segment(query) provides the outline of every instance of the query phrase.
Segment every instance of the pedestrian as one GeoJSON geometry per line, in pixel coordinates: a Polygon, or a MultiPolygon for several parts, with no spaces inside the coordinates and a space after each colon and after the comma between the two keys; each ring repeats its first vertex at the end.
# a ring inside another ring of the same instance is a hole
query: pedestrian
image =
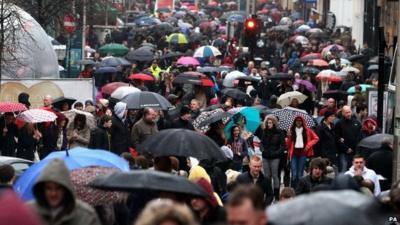
{"type": "Polygon", "coordinates": [[[291,186],[295,189],[299,180],[303,175],[305,167],[306,159],[314,155],[313,146],[320,140],[313,130],[307,127],[304,120],[302,116],[297,116],[288,132],[286,144],[288,149],[288,156],[291,162],[292,181],[291,186]]]}
{"type": "Polygon", "coordinates": [[[120,155],[124,152],[129,152],[130,138],[130,136],[127,123],[126,122],[125,123],[127,114],[126,103],[122,102],[118,102],[114,107],[114,113],[112,117],[112,124],[110,129],[111,141],[111,151],[118,155],[120,155]]]}
{"type": "Polygon", "coordinates": [[[132,146],[135,148],[140,144],[146,139],[152,135],[158,132],[158,130],[156,122],[157,116],[157,112],[152,108],[144,108],[143,111],[143,115],[141,119],[137,122],[136,122],[132,128],[131,132],[131,136],[132,146]]]}
{"type": "Polygon", "coordinates": [[[318,157],[311,160],[309,169],[310,173],[300,179],[297,187],[296,188],[296,195],[299,195],[309,193],[314,191],[313,189],[319,185],[330,185],[332,181],[333,180],[327,177],[326,176],[326,168],[327,166],[322,158],[318,157]]]}
{"type": "Polygon", "coordinates": [[[294,189],[290,187],[285,187],[281,190],[279,200],[281,202],[289,200],[297,196],[296,195],[296,194],[294,189]]]}
{"type": "Polygon", "coordinates": [[[336,167],[338,166],[338,141],[336,133],[335,133],[333,121],[334,121],[336,117],[333,111],[325,111],[323,120],[320,125],[318,125],[316,129],[316,133],[319,138],[319,142],[315,145],[314,152],[316,157],[328,158],[332,165],[336,167]]]}
{"type": "Polygon", "coordinates": [[[361,134],[360,140],[378,133],[378,127],[377,123],[374,119],[370,118],[368,118],[363,121],[361,129],[361,134]]]}
{"type": "Polygon", "coordinates": [[[219,147],[221,147],[227,144],[227,141],[224,132],[224,128],[225,126],[221,120],[208,125],[210,126],[210,129],[204,134],[213,140],[219,147]]]}
{"type": "Polygon", "coordinates": [[[87,119],[85,115],[83,114],[76,114],[73,121],[68,127],[67,131],[67,135],[69,146],[69,148],[80,147],[88,147],[88,146],[90,139],[90,130],[87,124],[87,119]]]}
{"type": "Polygon", "coordinates": [[[34,161],[36,149],[42,137],[41,133],[39,132],[33,123],[25,123],[18,133],[18,146],[16,154],[17,157],[29,160],[34,161]]]}
{"type": "Polygon", "coordinates": [[[95,211],[92,207],[76,198],[72,183],[70,179],[70,174],[66,166],[62,160],[58,159],[54,159],[48,163],[48,165],[42,170],[33,187],[33,194],[36,199],[28,203],[36,212],[46,224],[59,225],[75,225],[79,224],[94,225],[101,225],[95,211]]]}
{"type": "Polygon", "coordinates": [[[15,170],[14,167],[8,164],[7,164],[0,165],[0,167],[0,194],[2,194],[1,192],[6,191],[6,190],[13,191],[13,185],[16,178],[15,174],[15,170]]]}
{"type": "Polygon", "coordinates": [[[95,149],[111,150],[111,138],[110,129],[112,125],[112,117],[108,115],[103,115],[100,119],[96,128],[90,132],[90,136],[88,148],[95,149]]]}
{"type": "Polygon", "coordinates": [[[381,148],[378,150],[372,153],[367,159],[366,165],[369,169],[373,170],[378,174],[384,177],[386,179],[380,181],[381,186],[381,190],[384,191],[389,190],[392,185],[392,176],[393,172],[392,168],[393,164],[393,156],[394,158],[393,149],[393,144],[391,140],[385,137],[382,141],[381,148]]]}
{"type": "Polygon", "coordinates": [[[15,123],[15,117],[13,113],[7,112],[0,118],[0,129],[1,133],[0,138],[0,145],[1,155],[14,157],[17,147],[17,145],[18,129],[15,123]]]}
{"type": "Polygon", "coordinates": [[[282,130],[278,129],[278,119],[272,115],[266,116],[262,125],[261,144],[261,148],[263,160],[264,174],[267,179],[271,180],[273,185],[274,191],[274,197],[276,201],[279,199],[280,177],[279,169],[280,157],[284,154],[285,148],[285,136],[282,130]]]}
{"type": "Polygon", "coordinates": [[[180,109],[180,116],[174,120],[172,122],[172,128],[178,128],[192,130],[194,131],[195,130],[191,122],[191,115],[190,108],[186,106],[182,106],[180,109]]]}
{"type": "Polygon", "coordinates": [[[243,161],[248,158],[248,148],[247,143],[245,139],[241,137],[241,127],[238,125],[233,125],[230,131],[230,138],[228,141],[227,146],[232,150],[233,154],[233,170],[240,171],[242,170],[243,161]]]}

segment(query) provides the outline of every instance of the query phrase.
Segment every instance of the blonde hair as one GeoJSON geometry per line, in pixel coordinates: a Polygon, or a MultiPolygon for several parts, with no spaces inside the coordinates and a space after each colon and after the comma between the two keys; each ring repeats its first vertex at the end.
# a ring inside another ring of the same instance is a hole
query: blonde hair
{"type": "Polygon", "coordinates": [[[267,115],[264,120],[262,124],[261,123],[261,127],[264,131],[267,127],[267,124],[268,120],[271,120],[274,125],[275,128],[278,128],[279,123],[277,117],[273,115],[267,115]]]}

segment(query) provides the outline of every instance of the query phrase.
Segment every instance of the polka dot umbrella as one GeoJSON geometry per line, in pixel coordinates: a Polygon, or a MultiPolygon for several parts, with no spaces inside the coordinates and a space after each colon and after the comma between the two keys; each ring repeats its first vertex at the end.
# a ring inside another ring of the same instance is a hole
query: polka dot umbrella
{"type": "Polygon", "coordinates": [[[285,107],[284,109],[280,109],[272,113],[279,119],[279,128],[283,130],[289,130],[297,116],[301,116],[304,120],[306,124],[307,127],[314,127],[315,125],[314,119],[305,111],[291,107],[285,107]]]}

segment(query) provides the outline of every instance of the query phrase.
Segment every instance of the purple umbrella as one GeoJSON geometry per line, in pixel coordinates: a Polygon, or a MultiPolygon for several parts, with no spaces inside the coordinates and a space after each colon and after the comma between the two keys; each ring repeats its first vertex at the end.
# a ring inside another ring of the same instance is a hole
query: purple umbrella
{"type": "Polygon", "coordinates": [[[296,79],[295,83],[298,85],[301,85],[305,87],[308,91],[313,92],[317,91],[316,87],[309,81],[307,80],[296,79]]]}

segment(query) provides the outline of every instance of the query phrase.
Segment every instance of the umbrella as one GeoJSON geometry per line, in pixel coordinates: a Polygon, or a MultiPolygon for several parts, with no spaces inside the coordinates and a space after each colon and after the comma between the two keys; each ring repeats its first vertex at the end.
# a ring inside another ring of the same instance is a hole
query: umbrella
{"type": "Polygon", "coordinates": [[[32,123],[51,122],[55,120],[56,120],[57,117],[55,113],[46,110],[40,109],[29,109],[31,110],[27,110],[18,115],[18,117],[25,121],[25,122],[32,123]]]}
{"type": "Polygon", "coordinates": [[[345,73],[349,72],[358,73],[360,72],[360,70],[354,67],[350,66],[344,68],[340,71],[343,72],[347,72],[345,73]]]}
{"type": "MultiPolygon", "coordinates": [[[[206,133],[210,128],[209,125],[200,125],[203,124],[203,121],[208,120],[214,114],[220,114],[221,112],[225,112],[220,108],[218,108],[211,111],[205,111],[200,114],[193,122],[193,124],[194,128],[202,133],[206,133]]],[[[229,117],[223,117],[222,120],[223,123],[225,123],[228,121],[229,117]]]]}
{"type": "Polygon", "coordinates": [[[352,55],[346,59],[350,60],[348,61],[354,61],[361,60],[365,58],[365,56],[361,54],[355,54],[357,55],[352,55]]]}
{"type": "Polygon", "coordinates": [[[231,11],[229,12],[225,12],[220,18],[220,20],[223,20],[231,22],[244,22],[246,20],[247,14],[245,11],[231,11]]]}
{"type": "Polygon", "coordinates": [[[130,52],[124,57],[128,60],[131,61],[148,62],[153,60],[154,56],[154,52],[149,48],[145,46],[144,46],[130,52]]]}
{"type": "Polygon", "coordinates": [[[230,113],[218,110],[216,112],[211,114],[206,118],[199,123],[199,126],[202,127],[206,126],[219,121],[223,121],[221,120],[227,121],[231,116],[231,114],[230,113]]]}
{"type": "Polygon", "coordinates": [[[110,56],[108,57],[103,58],[100,64],[100,67],[109,67],[126,66],[130,66],[131,64],[130,62],[123,58],[119,57],[110,56]]]}
{"type": "Polygon", "coordinates": [[[327,62],[321,59],[314,59],[310,61],[311,65],[317,67],[328,67],[329,65],[327,62]]]}
{"type": "Polygon", "coordinates": [[[346,100],[348,95],[349,94],[345,91],[339,90],[329,90],[323,93],[323,95],[324,98],[334,98],[336,100],[341,99],[346,100]]]}
{"type": "Polygon", "coordinates": [[[300,26],[295,30],[295,31],[299,33],[304,32],[306,32],[310,30],[312,28],[309,26],[304,24],[300,26]]]}
{"type": "Polygon", "coordinates": [[[159,34],[164,35],[169,34],[173,32],[175,28],[169,23],[165,22],[163,22],[159,24],[156,24],[153,28],[154,31],[159,34]]]}
{"type": "Polygon", "coordinates": [[[174,156],[193,157],[199,159],[209,159],[224,160],[225,158],[222,152],[213,140],[206,136],[197,132],[186,129],[167,129],[161,131],[145,140],[139,147],[139,151],[144,152],[148,152],[155,156],[174,156]]]}
{"type": "Polygon", "coordinates": [[[314,67],[303,67],[301,71],[303,72],[301,73],[307,74],[311,74],[316,75],[321,72],[320,71],[320,70],[314,67]]]}
{"type": "Polygon", "coordinates": [[[104,191],[93,188],[87,185],[92,181],[100,176],[109,175],[120,171],[118,169],[109,167],[94,166],[90,166],[71,170],[70,176],[73,185],[77,198],[93,206],[109,205],[115,203],[122,202],[126,199],[127,195],[125,193],[117,192],[104,191]]]}
{"type": "Polygon", "coordinates": [[[372,64],[374,65],[370,65],[367,69],[369,71],[378,71],[379,70],[379,66],[376,64],[372,64]]]}
{"type": "Polygon", "coordinates": [[[311,82],[307,80],[297,79],[295,82],[296,84],[304,86],[308,91],[313,92],[317,91],[317,89],[311,82]]]}
{"type": "Polygon", "coordinates": [[[193,57],[182,57],[178,59],[177,63],[178,65],[191,66],[196,66],[200,65],[199,61],[193,57]]]}
{"type": "Polygon", "coordinates": [[[357,148],[361,147],[371,149],[376,149],[381,148],[381,146],[382,140],[387,139],[389,139],[393,144],[393,140],[394,136],[390,134],[375,134],[361,140],[357,146],[357,148]]]}
{"type": "Polygon", "coordinates": [[[282,20],[279,21],[279,25],[286,25],[291,26],[293,23],[292,19],[288,17],[284,17],[280,19],[282,20]]]}
{"type": "Polygon", "coordinates": [[[189,37],[190,42],[201,42],[204,38],[203,34],[201,33],[193,32],[195,33],[192,33],[189,37]]]}
{"type": "Polygon", "coordinates": [[[25,105],[21,103],[11,102],[1,102],[0,105],[0,112],[5,113],[9,112],[13,112],[26,111],[27,109],[25,105]]]}
{"type": "Polygon", "coordinates": [[[295,78],[293,76],[286,73],[277,73],[277,74],[270,76],[266,77],[270,80],[290,80],[295,78]]]}
{"type": "Polygon", "coordinates": [[[283,130],[288,131],[292,125],[294,121],[297,116],[301,116],[304,120],[306,124],[307,127],[314,127],[315,125],[314,119],[309,115],[306,111],[290,107],[285,107],[284,109],[280,109],[273,112],[273,113],[279,120],[279,128],[283,130]]]}
{"type": "Polygon", "coordinates": [[[310,28],[312,29],[308,29],[306,32],[307,35],[318,34],[322,34],[325,32],[319,28],[310,28]]]}
{"type": "Polygon", "coordinates": [[[273,26],[273,27],[268,30],[270,31],[284,32],[288,32],[290,29],[290,27],[286,25],[280,25],[276,26],[273,26]]]}
{"type": "Polygon", "coordinates": [[[96,120],[93,114],[92,114],[88,112],[75,109],[70,109],[72,110],[62,112],[65,116],[68,119],[69,123],[68,125],[72,123],[73,123],[74,119],[77,114],[80,114],[85,115],[86,119],[86,123],[89,128],[92,129],[96,128],[96,120]]]}
{"type": "Polygon", "coordinates": [[[219,67],[207,66],[203,67],[197,67],[196,70],[197,72],[204,73],[212,73],[219,72],[223,71],[223,68],[219,67]]]}
{"type": "Polygon", "coordinates": [[[331,82],[341,82],[342,80],[343,79],[339,76],[338,76],[336,72],[332,70],[322,70],[316,77],[316,79],[320,80],[322,79],[326,79],[331,82]]]}
{"type": "Polygon", "coordinates": [[[141,90],[135,87],[131,86],[124,86],[117,88],[111,95],[111,97],[119,100],[123,99],[123,98],[132,93],[138,92],[142,91],[141,90]]]}
{"type": "Polygon", "coordinates": [[[78,59],[77,64],[84,65],[95,65],[96,63],[96,62],[90,59],[82,59],[84,60],[79,60],[78,59]]]}
{"type": "Polygon", "coordinates": [[[136,25],[141,26],[150,26],[162,23],[157,18],[148,16],[143,16],[138,18],[133,21],[136,25]]]}
{"type": "Polygon", "coordinates": [[[193,57],[200,58],[210,57],[214,57],[220,55],[221,55],[221,53],[216,47],[207,45],[209,46],[203,46],[195,50],[193,57]]]}
{"type": "Polygon", "coordinates": [[[96,72],[94,73],[98,74],[113,73],[115,73],[119,71],[114,67],[100,67],[94,71],[96,72]]]}
{"type": "Polygon", "coordinates": [[[105,94],[110,95],[118,88],[124,86],[129,86],[129,84],[128,83],[120,82],[111,82],[113,83],[109,83],[105,85],[101,88],[101,92],[105,94]]]}
{"type": "Polygon", "coordinates": [[[248,98],[248,95],[244,92],[238,89],[228,88],[226,88],[221,91],[223,95],[230,97],[232,97],[234,99],[239,100],[243,100],[248,98]]]}
{"type": "Polygon", "coordinates": [[[278,101],[277,99],[277,104],[281,105],[283,107],[289,106],[294,98],[298,100],[300,104],[304,102],[308,97],[300,92],[296,91],[290,91],[292,92],[287,92],[279,96],[278,101]]]}
{"type": "Polygon", "coordinates": [[[339,52],[344,51],[344,47],[340,45],[335,44],[331,44],[333,45],[330,45],[326,47],[322,50],[322,55],[326,56],[328,52],[339,52]]]}
{"type": "Polygon", "coordinates": [[[180,33],[174,33],[170,35],[169,35],[166,40],[167,43],[174,44],[188,44],[188,40],[186,36],[184,34],[180,33]]]}
{"type": "Polygon", "coordinates": [[[133,80],[151,81],[154,81],[155,80],[153,76],[146,74],[139,73],[137,74],[133,74],[129,75],[128,79],[133,80]]]}
{"type": "Polygon", "coordinates": [[[185,73],[177,75],[173,81],[174,84],[190,84],[202,86],[207,87],[213,87],[214,85],[213,81],[206,76],[202,74],[199,75],[190,73],[198,73],[196,72],[187,72],[185,73]]]}
{"type": "Polygon", "coordinates": [[[292,27],[298,27],[304,24],[305,23],[304,20],[300,19],[299,19],[295,21],[294,21],[292,25],[294,26],[292,27]]]}
{"type": "Polygon", "coordinates": [[[226,41],[224,39],[220,38],[217,39],[212,42],[212,45],[217,47],[222,48],[226,46],[226,41]]]}
{"type": "Polygon", "coordinates": [[[124,54],[128,53],[129,49],[125,46],[121,44],[113,43],[109,43],[111,44],[107,44],[99,48],[99,52],[102,54],[109,54],[121,56],[126,55],[124,54]]]}
{"type": "Polygon", "coordinates": [[[305,62],[316,59],[322,59],[322,57],[320,53],[313,53],[306,55],[300,58],[301,61],[304,62],[305,62]]]}
{"type": "Polygon", "coordinates": [[[77,100],[73,98],[60,97],[56,99],[55,99],[52,104],[54,108],[62,110],[62,106],[66,103],[67,103],[69,107],[67,108],[71,109],[73,107],[71,107],[77,100]]]}
{"type": "MultiPolygon", "coordinates": [[[[367,90],[367,89],[374,88],[374,86],[373,85],[365,84],[358,84],[360,85],[357,85],[361,87],[361,91],[364,92],[368,91],[367,90]]],[[[353,86],[347,89],[348,94],[349,93],[355,93],[355,87],[357,86],[353,86]]]]}
{"type": "Polygon", "coordinates": [[[237,71],[232,71],[228,73],[225,77],[223,81],[223,86],[228,87],[234,87],[234,81],[240,77],[246,77],[247,75],[241,72],[236,70],[237,71]]]}
{"type": "Polygon", "coordinates": [[[52,159],[59,158],[63,160],[69,170],[80,168],[87,166],[101,166],[117,168],[123,171],[129,171],[129,165],[127,161],[117,155],[108,151],[100,150],[95,150],[79,147],[67,151],[56,151],[51,153],[42,160],[36,163],[27,169],[19,178],[14,186],[15,191],[25,200],[29,200],[33,199],[32,188],[36,180],[40,173],[44,168],[52,159]]]}
{"type": "MultiPolygon", "coordinates": [[[[351,64],[352,63],[348,60],[343,58],[340,58],[340,64],[343,65],[350,66],[351,64]]],[[[329,64],[335,64],[336,62],[334,58],[333,60],[329,61],[329,64]]]]}
{"type": "Polygon", "coordinates": [[[233,109],[228,112],[233,112],[234,114],[226,125],[224,129],[224,132],[227,139],[231,139],[231,128],[236,124],[240,124],[242,120],[242,118],[245,118],[245,121],[244,126],[246,130],[252,133],[255,133],[257,129],[260,125],[261,124],[260,111],[254,108],[250,107],[244,107],[237,109],[233,109]],[[235,111],[236,110],[237,112],[234,112],[235,111]]]}
{"type": "Polygon", "coordinates": [[[184,55],[183,53],[179,52],[170,52],[160,57],[160,59],[165,59],[179,57],[184,55]]]}
{"type": "Polygon", "coordinates": [[[172,107],[172,106],[169,101],[162,96],[158,94],[153,92],[144,91],[142,92],[138,92],[132,93],[123,98],[122,101],[123,102],[127,103],[127,108],[130,109],[142,109],[148,107],[155,108],[159,108],[163,110],[167,110],[172,107]]]}
{"type": "Polygon", "coordinates": [[[190,181],[186,178],[178,176],[163,172],[147,170],[135,170],[137,171],[125,172],[118,172],[104,177],[100,177],[91,182],[90,186],[101,189],[105,190],[122,191],[132,192],[139,191],[152,191],[169,192],[188,195],[199,196],[206,197],[207,195],[202,188],[193,182],[190,181]]]}

